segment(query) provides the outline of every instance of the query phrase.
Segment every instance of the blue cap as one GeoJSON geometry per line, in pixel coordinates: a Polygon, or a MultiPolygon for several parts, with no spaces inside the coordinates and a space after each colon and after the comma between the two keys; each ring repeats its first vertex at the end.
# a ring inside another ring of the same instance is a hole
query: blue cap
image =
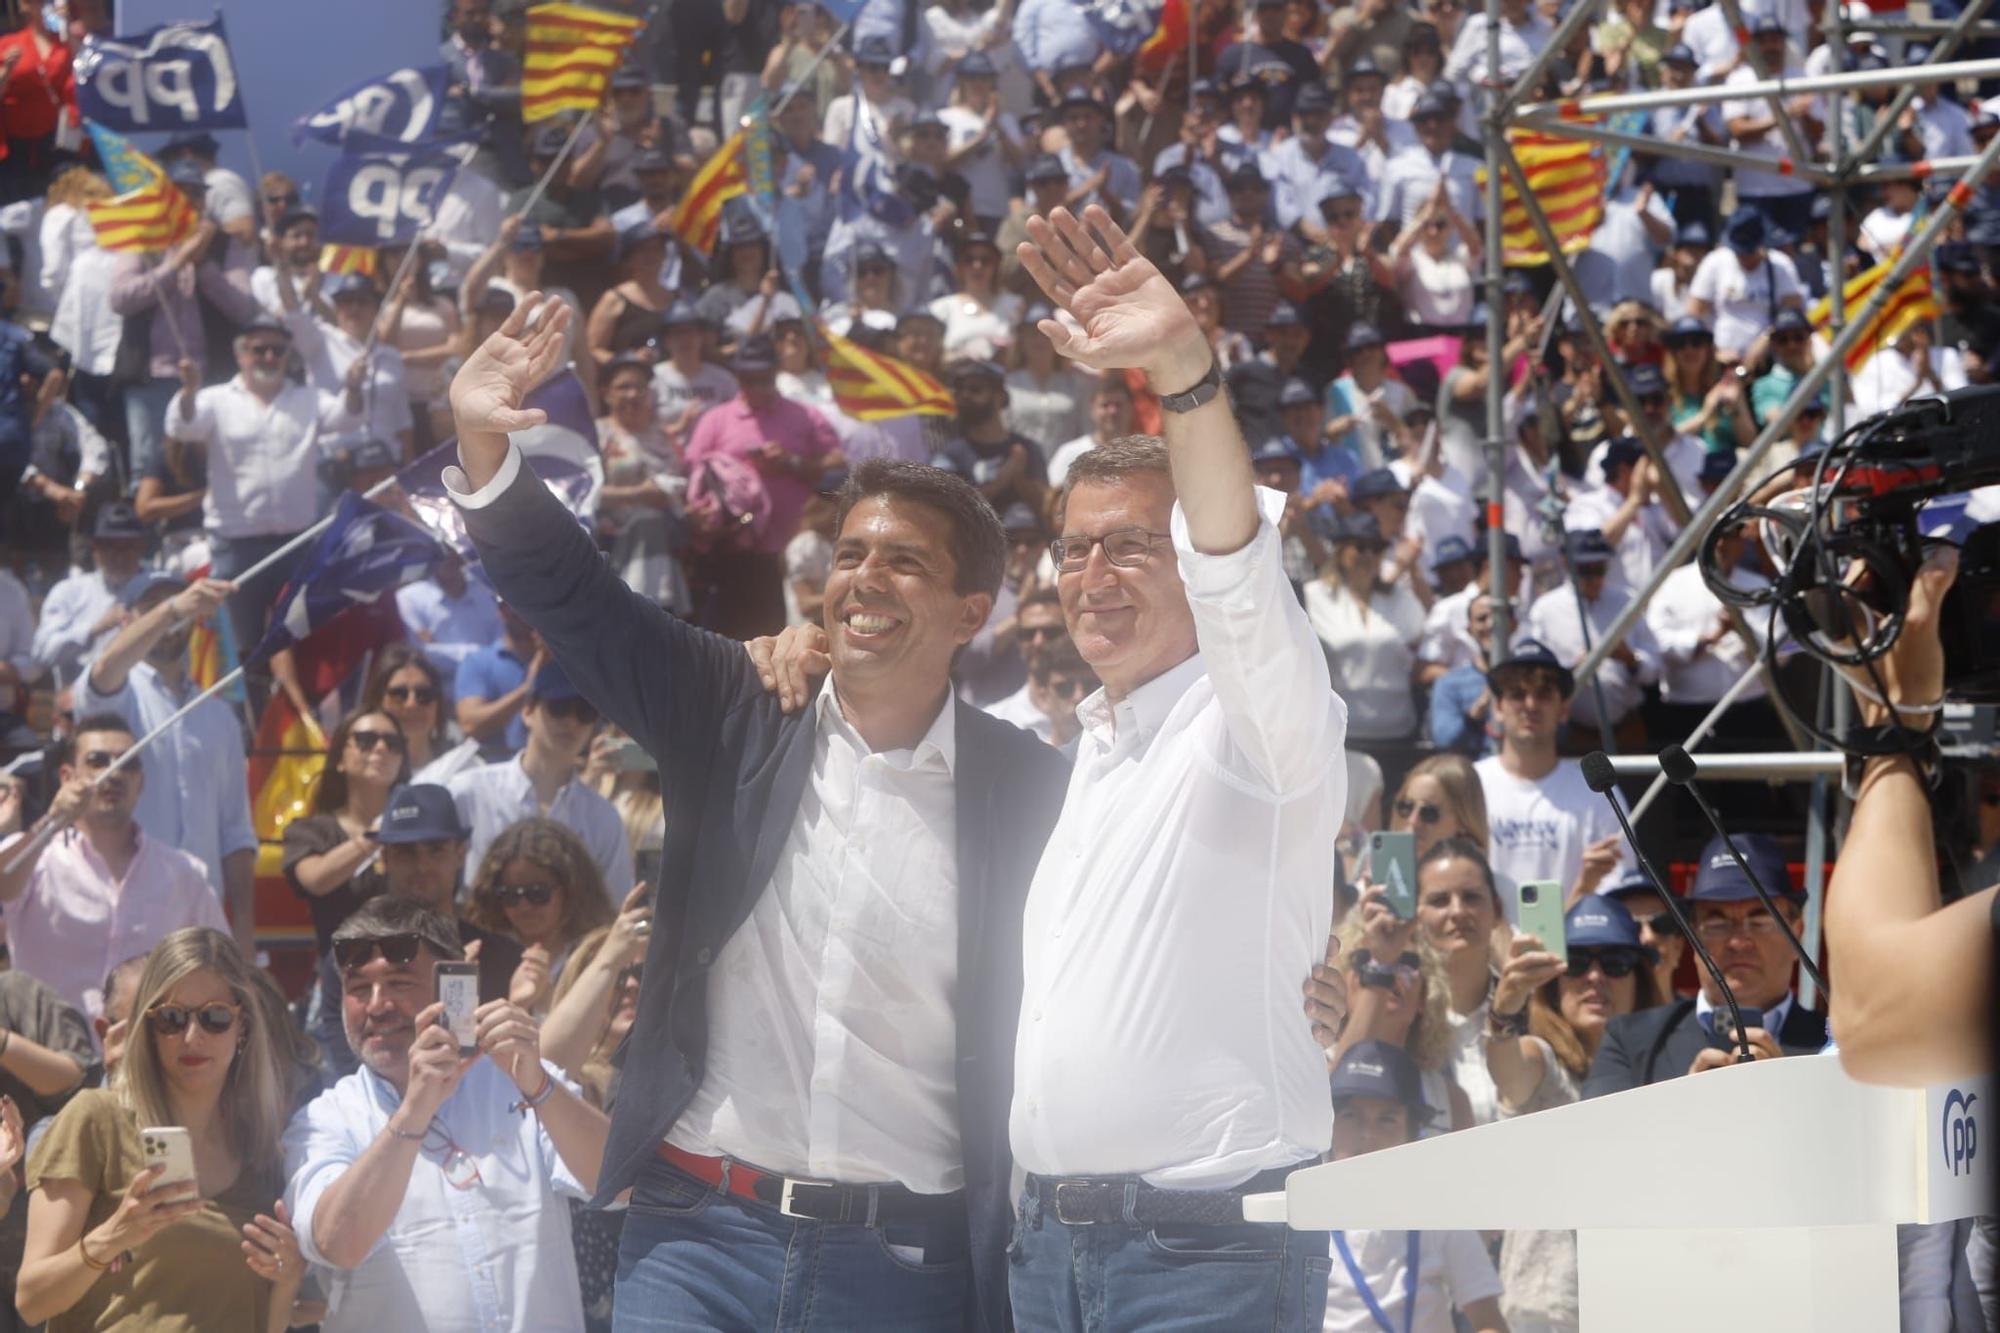
{"type": "Polygon", "coordinates": [[[120,500],[103,503],[96,511],[90,533],[92,540],[145,540],[149,534],[130,503],[120,500]]]}
{"type": "Polygon", "coordinates": [[[165,588],[175,595],[186,589],[188,584],[184,579],[158,569],[142,569],[129,580],[119,591],[118,598],[120,605],[128,609],[136,608],[145,597],[157,589],[165,588]]]}
{"type": "Polygon", "coordinates": [[[1572,562],[1579,565],[1596,564],[1607,564],[1615,558],[1616,553],[1600,529],[1588,528],[1568,531],[1566,535],[1568,552],[1572,562]]]}
{"type": "Polygon", "coordinates": [[[1275,434],[1268,437],[1251,451],[1251,461],[1255,464],[1289,461],[1296,464],[1302,463],[1302,457],[1296,445],[1288,435],[1275,434]]]}
{"type": "Polygon", "coordinates": [[[1345,343],[1346,350],[1353,351],[1371,347],[1386,346],[1386,340],[1380,331],[1367,321],[1357,321],[1349,329],[1345,343]]]}
{"type": "Polygon", "coordinates": [[[1345,71],[1344,80],[1349,83],[1358,78],[1372,77],[1386,79],[1386,75],[1378,63],[1366,54],[1361,54],[1349,63],[1345,71]]]}
{"type": "Polygon", "coordinates": [[[1713,333],[1707,324],[1697,317],[1690,315],[1684,315],[1671,323],[1662,335],[1662,340],[1670,345],[1677,341],[1688,340],[1706,342],[1713,342],[1713,333]]]}
{"type": "Polygon", "coordinates": [[[1447,535],[1438,541],[1434,549],[1430,568],[1434,573],[1448,565],[1463,562],[1474,562],[1479,558],[1472,545],[1463,538],[1456,535],[1447,535]]]}
{"type": "Polygon", "coordinates": [[[1027,183],[1032,184],[1053,180],[1067,181],[1068,173],[1059,157],[1053,154],[1043,153],[1030,160],[1025,170],[1024,177],[1027,183]]]}
{"type": "Polygon", "coordinates": [[[1698,473],[1698,480],[1711,487],[1718,486],[1734,471],[1738,460],[1733,449],[1708,452],[1702,459],[1698,473]]]}
{"type": "Polygon", "coordinates": [[[1707,225],[1700,221],[1690,221],[1684,223],[1677,229],[1674,245],[1707,249],[1713,242],[1712,235],[1707,225]]]}
{"type": "Polygon", "coordinates": [[[1636,397],[1667,393],[1669,386],[1660,367],[1651,363],[1641,363],[1628,372],[1627,383],[1636,397]]]}
{"type": "Polygon", "coordinates": [[[1306,327],[1306,322],[1296,305],[1286,300],[1280,300],[1273,307],[1265,322],[1265,328],[1290,327],[1306,327]]]}
{"type": "Polygon", "coordinates": [[[1320,524],[1322,538],[1331,543],[1359,543],[1386,544],[1379,525],[1373,515],[1359,511],[1351,511],[1345,514],[1337,514],[1330,520],[1320,524]]]}
{"type": "Polygon", "coordinates": [[[185,187],[206,188],[205,173],[201,165],[192,158],[179,158],[166,168],[167,178],[177,185],[185,187]]]}
{"type": "Polygon", "coordinates": [[[1980,272],[1980,261],[1972,246],[1963,242],[1950,242],[1934,246],[1933,263],[1939,270],[1947,272],[1976,273],[1980,272]]]}
{"type": "MultiPolygon", "coordinates": [[[[1750,31],[1753,38],[1773,35],[1784,36],[1786,31],[1782,23],[1775,17],[1767,15],[1756,18],[1751,24],[1750,31]]],[[[1912,53],[1913,62],[1921,59],[1912,53]]]]}
{"type": "Polygon", "coordinates": [[[887,36],[877,34],[861,38],[855,45],[854,56],[856,64],[866,67],[890,67],[898,57],[895,48],[887,36]]]}
{"type": "Polygon", "coordinates": [[[524,222],[519,228],[511,247],[516,250],[538,251],[544,248],[545,239],[542,228],[538,223],[524,222]]]}
{"type": "Polygon", "coordinates": [[[1659,889],[1643,871],[1635,867],[1621,872],[1618,878],[1598,889],[1597,893],[1600,897],[1622,901],[1626,897],[1641,894],[1659,895],[1659,889]]]}
{"type": "Polygon", "coordinates": [[[681,327],[697,327],[705,325],[706,321],[693,303],[684,299],[676,299],[661,316],[661,322],[664,329],[669,330],[681,327]]]}
{"type": "MultiPolygon", "coordinates": [[[[1723,840],[1716,836],[1704,848],[1688,898],[1694,902],[1731,902],[1755,900],[1757,895],[1750,879],[1737,864],[1723,840]]],[[[1773,897],[1797,900],[1802,896],[1794,891],[1786,859],[1778,844],[1768,835],[1746,832],[1735,839],[1743,858],[1773,897]]]]}
{"type": "Polygon", "coordinates": [[[636,65],[627,64],[619,67],[614,73],[610,81],[610,88],[615,91],[625,91],[650,88],[651,80],[644,70],[636,65]]]}
{"type": "Polygon", "coordinates": [[[739,342],[729,360],[728,367],[731,373],[739,376],[751,374],[768,374],[777,370],[777,358],[774,344],[768,336],[758,335],[746,338],[739,342]]]}
{"type": "Polygon", "coordinates": [[[1059,112],[1064,113],[1074,109],[1084,109],[1096,112],[1099,116],[1108,121],[1113,119],[1113,111],[1107,103],[1089,91],[1079,88],[1072,91],[1064,97],[1057,108],[1059,112]]]}
{"type": "Polygon", "coordinates": [[[1041,524],[1033,509],[1024,502],[1016,501],[1008,505],[1000,519],[1003,531],[1010,533],[1021,532],[1035,532],[1040,530],[1041,524]]]}
{"type": "Polygon", "coordinates": [[[741,211],[725,212],[718,242],[721,246],[763,242],[767,239],[765,229],[747,209],[741,211]]]}
{"type": "Polygon", "coordinates": [[[527,150],[530,157],[555,157],[561,154],[569,138],[571,127],[562,122],[544,123],[539,128],[527,132],[527,150]]]}
{"type": "Polygon", "coordinates": [[[1330,113],[1335,107],[1335,100],[1331,89],[1325,83],[1315,80],[1304,85],[1299,91],[1294,103],[1294,113],[1330,113]]]}
{"type": "Polygon", "coordinates": [[[161,157],[185,150],[192,151],[213,159],[219,153],[219,143],[213,135],[205,130],[184,131],[174,133],[158,150],[161,157]]]}
{"type": "Polygon", "coordinates": [[[1752,208],[1746,206],[1738,209],[1729,219],[1724,229],[1725,241],[1734,250],[1740,254],[1752,252],[1765,246],[1768,238],[1768,228],[1764,215],[1752,208]]]}
{"type": "Polygon", "coordinates": [[[1279,407],[1284,408],[1302,405],[1320,406],[1321,401],[1320,396],[1304,381],[1295,378],[1286,381],[1281,389],[1278,400],[1279,407]]]}
{"type": "Polygon", "coordinates": [[[1350,1097],[1369,1097],[1402,1104],[1409,1108],[1413,1119],[1420,1122],[1432,1119],[1439,1111],[1424,1103],[1419,1070],[1402,1047],[1382,1040],[1370,1039],[1356,1043],[1344,1053],[1330,1075],[1331,1097],[1335,1103],[1350,1097]]]}
{"type": "Polygon", "coordinates": [[[1566,699],[1574,693],[1574,674],[1546,645],[1532,638],[1523,638],[1516,642],[1506,657],[1492,667],[1487,674],[1488,682],[1498,688],[1497,678],[1502,672],[1531,669],[1547,669],[1557,675],[1561,692],[1566,699]]]}
{"type": "Polygon", "coordinates": [[[372,470],[395,467],[401,462],[396,448],[385,440],[370,438],[353,447],[349,452],[349,466],[355,470],[372,470]]]}
{"type": "Polygon", "coordinates": [[[470,834],[461,820],[453,795],[446,787],[433,783],[405,784],[392,790],[381,815],[375,838],[378,843],[392,845],[445,840],[465,840],[470,834]]]}
{"type": "Polygon", "coordinates": [[[966,55],[959,63],[956,70],[957,76],[961,78],[976,77],[997,78],[997,68],[991,58],[982,50],[974,50],[966,55]]]}
{"type": "Polygon", "coordinates": [[[1453,105],[1440,95],[1432,92],[1425,92],[1416,99],[1411,112],[1412,122],[1431,117],[1451,117],[1453,105]]]}
{"type": "Polygon", "coordinates": [[[1657,960],[1657,954],[1642,943],[1637,923],[1623,903],[1614,898],[1599,894],[1588,894],[1565,914],[1565,937],[1568,948],[1609,949],[1623,948],[1640,951],[1657,960]]]}
{"type": "Polygon", "coordinates": [[[1796,308],[1787,306],[1780,309],[1772,323],[1771,329],[1774,334],[1779,332],[1810,333],[1811,325],[1804,313],[1796,308]]]}
{"type": "Polygon", "coordinates": [[[1349,486],[1349,496],[1352,501],[1359,502],[1395,495],[1404,495],[1408,492],[1391,469],[1385,467],[1371,470],[1360,475],[1349,486]]]}
{"type": "Polygon", "coordinates": [[[551,658],[538,670],[533,679],[530,690],[530,699],[548,702],[559,702],[582,697],[559,663],[551,658]]]}
{"type": "Polygon", "coordinates": [[[1268,180],[1254,162],[1246,160],[1229,173],[1225,181],[1225,188],[1231,192],[1246,190],[1262,190],[1268,188],[1268,180]]]}
{"type": "Polygon", "coordinates": [[[364,273],[350,272],[336,275],[324,285],[323,292],[329,299],[336,300],[352,296],[379,297],[379,291],[372,277],[364,273]]]}
{"type": "Polygon", "coordinates": [[[1697,67],[1700,63],[1698,58],[1691,48],[1684,43],[1677,43],[1668,49],[1661,58],[1664,63],[1697,67]]]}
{"type": "Polygon", "coordinates": [[[1208,78],[1201,78],[1194,81],[1190,88],[1190,98],[1207,98],[1221,100],[1221,91],[1213,80],[1208,78]]]}
{"type": "MultiPolygon", "coordinates": [[[[980,379],[986,379],[996,382],[1004,382],[1007,372],[997,363],[988,359],[968,358],[954,363],[944,377],[953,384],[980,379]]],[[[913,312],[903,316],[904,321],[919,316],[929,316],[929,311],[913,312]]]]}
{"type": "Polygon", "coordinates": [[[934,129],[944,133],[947,127],[941,116],[934,110],[920,111],[910,122],[910,129],[914,131],[920,129],[934,129]]]}

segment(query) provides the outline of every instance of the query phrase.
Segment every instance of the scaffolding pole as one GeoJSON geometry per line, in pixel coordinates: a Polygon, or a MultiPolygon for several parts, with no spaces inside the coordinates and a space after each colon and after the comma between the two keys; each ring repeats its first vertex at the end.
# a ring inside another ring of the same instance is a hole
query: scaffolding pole
{"type": "MultiPolygon", "coordinates": [[[[1524,119],[1523,124],[1546,133],[1603,143],[1613,147],[1628,148],[1638,152],[1733,168],[1744,166],[1747,158],[1739,151],[1696,143],[1666,141],[1642,135],[1631,134],[1553,117],[1524,119]]],[[[1831,185],[1835,173],[1816,164],[1803,164],[1780,158],[1775,164],[1769,159],[1757,159],[1763,170],[1771,170],[1774,166],[1782,173],[1823,185],[1831,185]]]]}
{"type": "MultiPolygon", "coordinates": [[[[1896,87],[1911,77],[1908,69],[1893,69],[1803,76],[1733,85],[1704,85],[1680,89],[1660,89],[1633,93],[1603,94],[1554,102],[1524,104],[1518,111],[1523,116],[1552,116],[1567,119],[1621,112],[1681,106],[1698,106],[1763,97],[1896,87]]],[[[2000,58],[1943,63],[1927,67],[1928,83],[2000,76],[2000,58]]],[[[1742,154],[1741,163],[1769,171],[1769,160],[1742,154]]]]}
{"type": "MultiPolygon", "coordinates": [[[[1504,399],[1508,369],[1504,362],[1506,315],[1503,287],[1501,158],[1505,148],[1505,125],[1509,108],[1495,86],[1487,91],[1484,121],[1485,178],[1485,280],[1487,311],[1486,453],[1487,457],[1486,519],[1488,591],[1493,617],[1492,642],[1501,655],[1512,640],[1515,588],[1506,586],[1505,531],[1505,481],[1508,457],[1504,399]]],[[[1497,85],[1500,65],[1500,0],[1485,0],[1488,83],[1497,85]]]]}
{"type": "MultiPolygon", "coordinates": [[[[1893,129],[1905,109],[1911,104],[1924,80],[1913,78],[1914,69],[1927,69],[1941,65],[1986,10],[1991,0],[1972,0],[1957,19],[1947,26],[1923,62],[1914,68],[1899,71],[1908,81],[1899,89],[1889,105],[1880,112],[1869,132],[1848,157],[1836,139],[1829,142],[1830,152],[1837,166],[1843,164],[1851,171],[1867,164],[1893,129]]],[[[1845,49],[1843,44],[1836,56],[1836,63],[1844,62],[1845,49]]],[[[1838,27],[1837,17],[1827,20],[1829,30],[1838,27]]]]}
{"type": "Polygon", "coordinates": [[[1739,43],[1739,49],[1761,82],[1774,90],[1761,94],[1769,108],[1791,158],[1798,163],[1812,160],[1813,154],[1800,131],[1797,121],[1785,103],[1787,92],[1783,62],[1776,71],[1764,67],[1759,49],[1749,34],[1750,30],[1744,19],[1738,0],[1718,0],[1739,43]]]}

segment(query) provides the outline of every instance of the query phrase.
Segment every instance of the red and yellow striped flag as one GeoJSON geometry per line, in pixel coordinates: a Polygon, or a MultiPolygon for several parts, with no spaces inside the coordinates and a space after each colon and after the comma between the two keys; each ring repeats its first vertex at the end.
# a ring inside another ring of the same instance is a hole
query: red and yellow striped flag
{"type": "MultiPolygon", "coordinates": [[[[1926,264],[1916,268],[1890,296],[1849,351],[1846,358],[1848,370],[1857,371],[1876,351],[1895,342],[1913,323],[1937,319],[1941,312],[1933,294],[1930,266],[1926,264]]],[[[1901,248],[1885,261],[1855,276],[1845,284],[1845,309],[1852,317],[1873,294],[1892,269],[1901,248]]],[[[1815,330],[1832,339],[1832,303],[1829,295],[1811,306],[1810,318],[1815,330]]]]}
{"type": "Polygon", "coordinates": [[[322,271],[329,274],[341,274],[358,273],[372,277],[378,274],[379,264],[378,253],[374,248],[352,245],[328,244],[322,247],[319,264],[322,271]]]}
{"type": "Polygon", "coordinates": [[[747,178],[742,154],[746,131],[740,129],[726,141],[699,171],[675,210],[671,222],[674,233],[684,242],[707,254],[712,253],[719,235],[724,207],[728,200],[747,192],[747,178]]]}
{"type": "MultiPolygon", "coordinates": [[[[1608,169],[1601,148],[1588,142],[1530,130],[1510,130],[1507,136],[1535,198],[1543,210],[1565,256],[1586,249],[1592,234],[1603,218],[1608,169]]],[[[1546,265],[1550,260],[1515,188],[1511,172],[1502,176],[1502,263],[1511,266],[1546,265]]]]}
{"type": "Polygon", "coordinates": [[[833,333],[822,323],[817,326],[827,345],[827,379],[842,413],[859,420],[874,421],[912,415],[951,415],[956,412],[953,396],[937,379],[907,363],[869,350],[833,333]]]}
{"type": "Polygon", "coordinates": [[[149,177],[142,186],[109,199],[87,203],[86,209],[100,247],[109,251],[150,252],[167,250],[193,233],[200,226],[200,216],[177,186],[172,184],[152,159],[139,155],[139,164],[149,177]]]}
{"type": "Polygon", "coordinates": [[[602,103],[611,78],[643,24],[642,20],[579,4],[545,2],[527,10],[527,43],[521,83],[521,112],[523,121],[530,124],[572,109],[589,113],[602,103]]]}

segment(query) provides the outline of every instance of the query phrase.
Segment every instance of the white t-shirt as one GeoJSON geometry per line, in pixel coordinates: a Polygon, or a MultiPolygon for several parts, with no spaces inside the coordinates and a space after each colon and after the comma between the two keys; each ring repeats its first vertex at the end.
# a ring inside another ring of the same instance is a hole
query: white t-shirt
{"type": "Polygon", "coordinates": [[[1758,334],[1770,326],[1775,311],[1793,297],[1803,300],[1803,291],[1793,265],[1783,256],[1769,250],[1754,271],[1746,272],[1733,249],[1721,245],[1701,259],[1690,285],[1690,296],[1708,302],[1713,308],[1713,334],[1718,351],[1739,354],[1747,350],[1758,334]]]}
{"type": "Polygon", "coordinates": [[[1467,323],[1475,302],[1474,279],[1468,254],[1457,246],[1441,257],[1434,257],[1419,247],[1410,250],[1400,284],[1404,305],[1413,322],[1433,326],[1455,326],[1467,323]]]}
{"type": "MultiPolygon", "coordinates": [[[[1815,188],[1812,182],[1791,174],[1745,169],[1737,172],[1738,195],[1745,198],[1783,197],[1809,193],[1815,188]]],[[[1736,150],[1746,155],[1775,161],[1792,155],[1781,130],[1774,127],[1762,133],[1736,142],[1736,150]]],[[[1761,96],[1724,101],[1721,114],[1726,122],[1752,117],[1763,118],[1770,114],[1769,102],[1761,96]]],[[[1758,83],[1761,77],[1747,62],[1732,71],[1725,81],[1725,87],[1758,83]]],[[[1781,77],[1792,78],[1802,76],[1803,70],[1797,61],[1788,58],[1781,77]]],[[[1814,115],[1823,121],[1825,112],[1824,99],[1815,99],[1814,115]]]]}
{"type": "MultiPolygon", "coordinates": [[[[1405,1324],[1406,1280],[1410,1232],[1354,1230],[1341,1233],[1355,1265],[1393,1329],[1409,1328],[1414,1333],[1452,1333],[1454,1310],[1501,1294],[1500,1282],[1478,1234],[1470,1231],[1419,1232],[1413,1317],[1405,1324]]],[[[1354,1282],[1337,1248],[1333,1247],[1324,1323],[1325,1333],[1380,1333],[1380,1326],[1354,1282]]]]}
{"type": "MultiPolygon", "coordinates": [[[[1564,759],[1540,781],[1525,781],[1505,771],[1497,754],[1475,763],[1485,799],[1490,830],[1492,870],[1517,884],[1548,880],[1556,881],[1566,894],[1580,874],[1583,852],[1589,844],[1620,830],[1603,797],[1589,790],[1576,759],[1564,759]]],[[[1503,904],[1512,925],[1516,908],[1511,897],[1503,896],[1503,904]]],[[[1631,863],[1630,847],[1620,845],[1621,864],[1631,863]]],[[[1616,869],[1605,880],[1616,879],[1616,869]]]]}

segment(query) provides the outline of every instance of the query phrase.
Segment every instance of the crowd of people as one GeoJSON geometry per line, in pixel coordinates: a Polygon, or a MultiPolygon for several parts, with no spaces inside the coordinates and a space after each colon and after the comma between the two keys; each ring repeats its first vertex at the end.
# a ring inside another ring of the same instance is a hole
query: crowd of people
{"type": "MultiPolygon", "coordinates": [[[[1741,838],[1777,909],[1666,800],[1647,837],[1692,868],[1684,910],[1753,1022],[1740,1034],[1576,757],[1685,740],[1730,696],[1704,747],[1785,748],[1762,639],[1667,549],[1830,345],[1810,303],[1905,242],[1936,186],[1884,180],[1849,218],[1794,175],[1607,148],[1602,218],[1573,263],[1590,311],[1574,310],[1540,264],[1507,270],[1502,366],[1488,362],[1479,104],[1544,52],[1565,9],[1504,0],[1500,70],[1487,70],[1486,16],[1453,0],[1256,0],[1198,7],[1187,48],[1157,60],[1082,0],[867,0],[850,25],[812,2],[692,0],[646,27],[592,114],[523,124],[520,0],[444,0],[436,54],[450,70],[450,115],[477,146],[412,244],[333,270],[308,182],[237,174],[202,132],[145,145],[203,221],[163,254],[100,249],[86,206],[112,190],[76,134],[76,44],[112,29],[98,0],[19,0],[0,46],[0,755],[0,911],[0,1328],[131,1329],[511,1329],[774,1327],[787,1292],[841,1327],[1139,1328],[1202,1310],[1217,1328],[1577,1330],[1572,1233],[1281,1232],[1228,1211],[1296,1168],[1756,1059],[1821,1053],[1828,1023],[1796,990],[1798,819],[1741,838]],[[446,542],[425,576],[264,663],[127,756],[201,690],[197,628],[248,650],[333,505],[456,436],[444,483],[479,556],[446,542]],[[528,390],[573,371],[596,419],[597,466],[578,522],[521,463],[528,390]],[[711,251],[675,228],[690,183],[746,116],[768,116],[775,199],[724,205],[711,251]],[[922,371],[950,392],[951,412],[883,416],[842,399],[821,329],[922,371]],[[250,712],[269,702],[314,737],[313,778],[293,809],[259,808],[250,712]],[[293,898],[311,961],[282,989],[257,914],[263,892],[293,898]],[[1487,389],[1504,390],[1502,556],[1489,562],[1487,389]],[[1414,908],[1370,879],[1374,832],[1412,835],[1414,908]],[[1518,928],[1523,886],[1550,885],[1565,910],[1562,949],[1518,928]],[[1639,596],[1644,613],[1589,678],[1576,669],[1639,596]],[[470,972],[478,1005],[446,1022],[443,978],[470,972]],[[192,1175],[155,1153],[158,1129],[184,1130],[192,1175]]],[[[1809,5],[1744,4],[1745,34],[1716,5],[1607,3],[1546,66],[1540,96],[1730,83],[1923,59],[1852,0],[1838,53],[1809,5]]],[[[1941,312],[1873,350],[1846,381],[1848,421],[2000,374],[2000,193],[1983,185],[1931,263],[1941,312]]],[[[1636,133],[1764,158],[1827,142],[1824,96],[1657,110],[1636,133]]],[[[1971,1330],[1991,1231],[1967,1222],[1904,1237],[1905,1329],[1971,1330]]],[[[1882,141],[1889,163],[1970,154],[2000,123],[1958,86],[1926,83],[1882,141]]],[[[1832,402],[1822,390],[1769,454],[1774,468],[1825,447],[1832,402]]],[[[1718,543],[1717,566],[1742,588],[1769,581],[1771,560],[1750,531],[1718,543]]],[[[1847,99],[1847,141],[1870,131],[1888,89],[1847,99]]],[[[1991,776],[1972,841],[2000,846],[1991,776]]]]}

